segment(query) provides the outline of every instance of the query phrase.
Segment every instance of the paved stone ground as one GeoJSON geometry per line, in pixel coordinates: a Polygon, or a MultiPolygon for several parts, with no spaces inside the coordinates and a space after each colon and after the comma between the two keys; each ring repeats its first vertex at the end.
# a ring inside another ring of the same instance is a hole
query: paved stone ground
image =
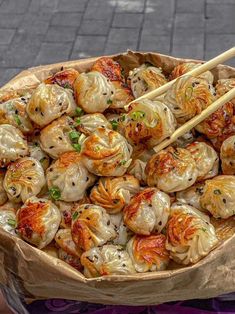
{"type": "MultiPolygon", "coordinates": [[[[235,0],[0,0],[0,86],[21,70],[31,66],[56,62],[65,60],[82,58],[90,56],[120,52],[130,49],[146,51],[156,51],[181,57],[187,57],[203,59],[208,59],[229,48],[235,44],[235,0]]],[[[235,60],[229,63],[235,66],[235,60]]]]}

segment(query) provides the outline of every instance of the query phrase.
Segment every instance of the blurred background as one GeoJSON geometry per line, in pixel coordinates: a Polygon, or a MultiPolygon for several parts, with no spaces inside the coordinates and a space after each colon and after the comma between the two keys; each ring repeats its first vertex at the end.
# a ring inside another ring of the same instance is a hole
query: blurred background
{"type": "MultiPolygon", "coordinates": [[[[223,51],[235,45],[235,0],[0,0],[0,86],[5,83],[23,69],[33,66],[57,62],[66,60],[83,58],[126,51],[128,49],[144,51],[154,51],[179,57],[202,59],[208,60],[223,51]]],[[[228,63],[235,66],[235,60],[228,63]]]]}

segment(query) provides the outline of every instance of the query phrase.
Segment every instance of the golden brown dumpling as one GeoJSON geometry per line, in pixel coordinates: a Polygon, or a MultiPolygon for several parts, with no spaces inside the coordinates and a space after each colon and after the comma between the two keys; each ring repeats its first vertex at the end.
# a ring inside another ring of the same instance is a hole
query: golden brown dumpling
{"type": "Polygon", "coordinates": [[[53,239],[59,227],[60,222],[61,218],[60,213],[57,207],[50,201],[46,199],[34,197],[30,197],[25,203],[17,212],[17,233],[26,241],[32,244],[41,249],[48,245],[53,239]]]}
{"type": "Polygon", "coordinates": [[[235,175],[235,135],[233,135],[225,140],[222,145],[221,148],[220,155],[222,164],[222,168],[223,174],[235,175]]]}
{"type": "Polygon", "coordinates": [[[51,84],[47,84],[41,83],[35,90],[29,102],[26,107],[27,112],[31,120],[41,127],[43,127],[47,125],[54,120],[60,117],[64,114],[73,115],[75,114],[76,104],[73,98],[72,92],[68,89],[65,89],[55,84],[49,85],[51,84]]]}
{"type": "Polygon", "coordinates": [[[4,188],[6,191],[9,199],[15,202],[25,201],[32,196],[36,196],[42,189],[46,182],[45,178],[44,171],[39,161],[33,158],[29,157],[19,158],[16,162],[10,164],[7,170],[4,180],[4,188]]]}
{"type": "Polygon", "coordinates": [[[23,136],[23,135],[20,130],[13,126],[8,124],[4,124],[0,125],[0,167],[4,167],[6,166],[11,162],[16,160],[21,157],[28,155],[28,146],[26,141],[23,136]]]}
{"type": "Polygon", "coordinates": [[[196,180],[198,175],[198,171],[196,163],[191,154],[187,149],[182,148],[178,148],[168,147],[168,148],[157,153],[149,160],[145,169],[146,174],[147,178],[147,184],[150,186],[155,186],[161,190],[168,193],[180,191],[185,189],[189,187],[194,184],[196,180]]]}
{"type": "Polygon", "coordinates": [[[86,204],[76,207],[72,217],[72,225],[71,229],[72,235],[73,240],[78,247],[85,251],[90,249],[96,246],[100,246],[115,238],[117,235],[113,223],[111,222],[109,214],[101,207],[96,205],[90,204],[86,204]]]}
{"type": "Polygon", "coordinates": [[[182,124],[199,114],[211,104],[215,100],[213,86],[209,84],[206,80],[200,78],[196,78],[191,76],[187,76],[176,79],[176,81],[166,93],[164,99],[164,103],[167,105],[174,115],[178,123],[182,124]]]}
{"type": "Polygon", "coordinates": [[[206,180],[204,190],[202,195],[200,201],[202,208],[208,211],[216,218],[221,218],[225,219],[235,214],[235,176],[225,175],[220,175],[210,180],[206,180]]]}
{"type": "Polygon", "coordinates": [[[112,100],[112,104],[111,102],[110,108],[117,109],[122,109],[132,101],[134,100],[134,98],[131,90],[128,86],[128,85],[121,81],[114,81],[112,83],[114,87],[114,94],[112,100]]]}
{"type": "Polygon", "coordinates": [[[51,197],[56,200],[60,199],[69,202],[77,201],[83,198],[85,194],[86,189],[94,183],[95,179],[94,175],[88,172],[88,171],[84,166],[80,154],[76,152],[68,152],[61,155],[47,170],[46,175],[47,183],[51,197]]]}
{"type": "Polygon", "coordinates": [[[53,158],[58,158],[62,154],[66,152],[73,151],[80,148],[80,146],[76,145],[71,137],[74,133],[77,137],[75,139],[79,138],[79,133],[76,132],[75,127],[75,123],[69,116],[64,116],[54,121],[49,125],[41,130],[40,138],[41,148],[53,158]]]}
{"type": "Polygon", "coordinates": [[[163,73],[161,69],[153,66],[150,66],[146,64],[142,64],[140,67],[136,68],[132,71],[130,71],[128,79],[129,80],[132,92],[135,98],[137,98],[167,83],[167,80],[163,73]]]}
{"type": "Polygon", "coordinates": [[[8,198],[7,197],[6,191],[4,189],[3,184],[5,173],[6,172],[0,169],[0,205],[2,205],[6,202],[8,198]]]}
{"type": "Polygon", "coordinates": [[[99,176],[121,176],[125,173],[131,162],[132,147],[128,144],[126,140],[122,135],[117,132],[103,128],[98,128],[95,132],[86,139],[82,145],[81,154],[83,158],[83,161],[88,170],[92,173],[99,176]]]}
{"type": "Polygon", "coordinates": [[[107,78],[111,81],[123,81],[122,69],[119,63],[111,58],[107,57],[102,57],[95,61],[95,62],[91,69],[93,71],[97,71],[101,73],[107,78]]]}
{"type": "Polygon", "coordinates": [[[82,252],[75,244],[72,238],[71,231],[71,229],[59,229],[55,236],[55,241],[57,245],[57,246],[70,255],[80,258],[82,252]]]}
{"type": "Polygon", "coordinates": [[[55,73],[55,74],[47,78],[44,82],[46,84],[56,84],[64,88],[73,88],[73,85],[76,79],[79,74],[79,72],[72,68],[68,68],[55,73]]]}
{"type": "Polygon", "coordinates": [[[45,170],[49,167],[50,161],[50,157],[41,149],[39,140],[36,138],[34,138],[32,142],[28,142],[29,152],[29,156],[38,160],[41,164],[44,170],[45,170]]]}
{"type": "Polygon", "coordinates": [[[235,107],[230,101],[223,106],[212,114],[202,122],[196,126],[196,130],[206,135],[212,142],[214,147],[219,151],[222,144],[224,140],[230,136],[235,134],[235,107]]]}
{"type": "Polygon", "coordinates": [[[218,174],[219,166],[219,158],[217,154],[213,148],[207,144],[203,142],[195,142],[193,143],[192,143],[186,147],[190,152],[192,156],[196,163],[198,171],[198,176],[197,181],[199,181],[213,177],[217,175],[218,174]]]}
{"type": "MultiPolygon", "coordinates": [[[[229,91],[233,88],[235,87],[235,78],[231,78],[227,79],[222,79],[218,80],[215,89],[216,87],[216,91],[219,98],[220,97],[229,91]]],[[[235,105],[235,98],[230,101],[235,105]]]]}
{"type": "Polygon", "coordinates": [[[148,236],[138,235],[133,236],[127,245],[127,251],[129,254],[136,271],[141,273],[143,272],[164,270],[167,268],[169,261],[169,254],[165,247],[166,239],[165,235],[161,234],[153,234],[148,236]]]}
{"type": "Polygon", "coordinates": [[[130,175],[125,175],[121,177],[107,178],[101,178],[91,191],[90,197],[92,202],[97,205],[102,206],[107,212],[111,214],[115,214],[121,211],[124,207],[124,206],[128,204],[132,196],[138,192],[140,188],[138,180],[134,177],[130,175]]]}
{"type": "Polygon", "coordinates": [[[33,132],[33,125],[29,118],[29,117],[26,111],[26,105],[28,101],[28,97],[21,97],[23,98],[19,98],[11,99],[3,103],[0,103],[0,124],[8,124],[12,125],[21,130],[23,134],[28,134],[33,132]]]}
{"type": "Polygon", "coordinates": [[[142,191],[138,193],[133,197],[128,205],[124,208],[123,213],[124,217],[124,221],[128,228],[137,234],[148,235],[152,232],[161,232],[165,226],[167,222],[169,214],[170,208],[170,199],[168,195],[162,192],[155,188],[147,188],[142,191]]]}
{"type": "Polygon", "coordinates": [[[174,203],[171,208],[171,212],[166,231],[167,237],[166,248],[170,253],[170,257],[176,262],[180,264],[186,265],[198,262],[202,258],[207,255],[218,244],[218,240],[213,225],[209,222],[209,218],[205,215],[198,211],[194,208],[189,205],[174,203]]]}
{"type": "Polygon", "coordinates": [[[101,113],[111,105],[113,97],[114,91],[114,87],[110,81],[102,74],[96,71],[91,71],[93,72],[83,73],[79,75],[74,84],[75,96],[77,104],[87,113],[97,113],[97,112],[101,113]]]}
{"type": "Polygon", "coordinates": [[[201,211],[206,211],[201,207],[200,203],[200,199],[203,194],[204,184],[205,183],[199,182],[201,183],[197,183],[190,187],[185,190],[177,192],[176,194],[176,198],[178,202],[184,203],[192,206],[197,209],[201,211]]]}
{"type": "Polygon", "coordinates": [[[174,132],[176,124],[174,117],[170,110],[162,103],[158,101],[153,101],[145,99],[138,102],[130,104],[127,108],[128,112],[125,116],[123,123],[122,121],[123,126],[124,134],[128,141],[133,145],[137,145],[141,144],[146,145],[150,148],[154,147],[156,145],[169,136],[174,132]]]}
{"type": "Polygon", "coordinates": [[[110,129],[112,129],[112,125],[111,124],[106,118],[103,114],[99,113],[96,113],[92,114],[86,114],[82,116],[78,119],[76,120],[80,123],[79,124],[77,127],[78,130],[88,136],[95,132],[98,127],[104,127],[110,129]]]}
{"type": "Polygon", "coordinates": [[[93,248],[86,252],[82,254],[81,258],[81,262],[84,267],[84,275],[89,278],[102,276],[114,274],[117,275],[126,275],[136,273],[129,255],[121,246],[113,245],[105,245],[101,247],[97,247],[93,248]]]}
{"type": "MultiPolygon", "coordinates": [[[[179,77],[196,68],[200,66],[202,64],[190,62],[185,62],[187,63],[182,63],[175,67],[171,73],[170,78],[172,80],[179,77]]],[[[209,71],[207,71],[198,76],[197,77],[205,79],[209,82],[207,83],[213,84],[213,80],[214,80],[213,74],[209,71]]]]}

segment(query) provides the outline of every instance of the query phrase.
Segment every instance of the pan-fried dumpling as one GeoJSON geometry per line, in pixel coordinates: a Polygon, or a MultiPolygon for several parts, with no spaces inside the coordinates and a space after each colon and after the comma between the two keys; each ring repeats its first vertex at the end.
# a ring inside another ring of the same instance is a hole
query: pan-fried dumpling
{"type": "Polygon", "coordinates": [[[74,84],[75,96],[77,104],[87,113],[95,113],[99,112],[101,113],[107,109],[111,105],[113,97],[114,91],[114,87],[110,81],[102,74],[96,71],[91,71],[93,72],[83,73],[79,75],[74,84]]]}
{"type": "Polygon", "coordinates": [[[76,145],[70,135],[75,135],[75,141],[79,137],[79,133],[75,131],[75,126],[74,122],[69,116],[64,116],[54,121],[49,125],[41,130],[40,138],[41,148],[46,152],[53,158],[58,158],[62,154],[66,152],[78,150],[80,147],[80,145],[76,145]]]}
{"type": "Polygon", "coordinates": [[[203,142],[194,142],[186,147],[190,152],[196,163],[198,172],[198,176],[197,181],[199,181],[213,177],[217,175],[218,174],[219,166],[219,158],[217,154],[213,148],[207,144],[203,142]]]}
{"type": "Polygon", "coordinates": [[[223,174],[235,175],[235,135],[233,135],[225,140],[222,145],[221,148],[220,155],[222,164],[222,168],[223,174]]]}
{"type": "Polygon", "coordinates": [[[36,138],[34,138],[32,142],[28,142],[29,152],[29,156],[38,160],[41,164],[44,170],[45,170],[49,167],[50,163],[50,157],[41,149],[39,140],[36,138]]]}
{"type": "Polygon", "coordinates": [[[114,87],[114,93],[111,105],[110,104],[110,108],[117,109],[122,109],[129,103],[134,100],[134,98],[131,90],[126,83],[119,81],[112,82],[112,83],[114,87]]]}
{"type": "Polygon", "coordinates": [[[230,102],[227,103],[212,114],[202,122],[196,126],[196,130],[201,133],[205,134],[212,142],[214,147],[218,150],[220,150],[220,148],[224,140],[230,136],[235,134],[235,109],[234,105],[230,102]]]}
{"type": "Polygon", "coordinates": [[[140,67],[136,68],[132,71],[130,71],[129,75],[128,80],[130,83],[131,89],[133,94],[135,98],[137,98],[167,83],[167,80],[163,73],[161,69],[153,66],[149,66],[148,64],[142,64],[140,67]]]}
{"type": "Polygon", "coordinates": [[[2,205],[6,202],[8,198],[5,190],[4,189],[3,184],[5,173],[6,172],[0,169],[0,205],[2,205]]]}
{"type": "Polygon", "coordinates": [[[197,178],[198,174],[197,165],[190,152],[186,149],[182,148],[178,148],[168,147],[168,148],[157,153],[149,160],[145,169],[146,174],[147,178],[147,184],[150,186],[155,186],[161,190],[168,193],[180,191],[185,189],[189,187],[194,184],[197,178]]]}
{"type": "Polygon", "coordinates": [[[76,79],[79,74],[79,72],[72,68],[68,68],[55,73],[55,74],[47,78],[44,82],[46,84],[56,84],[64,88],[68,88],[73,89],[73,85],[76,79]]]}
{"type": "Polygon", "coordinates": [[[128,204],[132,196],[138,192],[140,188],[138,180],[133,176],[129,175],[125,175],[121,177],[107,178],[105,177],[101,178],[91,191],[90,197],[92,202],[97,205],[101,206],[110,214],[115,214],[121,211],[124,207],[124,206],[128,204]]]}
{"type": "MultiPolygon", "coordinates": [[[[218,80],[215,88],[216,88],[217,95],[220,97],[229,91],[233,88],[235,87],[235,78],[230,78],[228,79],[222,79],[218,80]]],[[[235,98],[230,101],[235,105],[235,98]]]]}
{"type": "Polygon", "coordinates": [[[166,249],[170,252],[170,257],[176,262],[180,264],[186,265],[198,262],[202,258],[208,254],[218,243],[214,227],[209,221],[208,217],[194,208],[188,205],[175,203],[171,208],[171,212],[169,220],[167,226],[166,235],[167,233],[166,249]]]}
{"type": "Polygon", "coordinates": [[[110,215],[101,207],[96,205],[90,204],[85,204],[77,207],[74,212],[72,218],[72,225],[71,229],[72,235],[73,240],[78,247],[85,251],[90,249],[93,247],[102,245],[113,239],[117,236],[114,226],[110,219],[110,215]]]}
{"type": "Polygon", "coordinates": [[[197,183],[185,190],[177,192],[176,194],[176,198],[178,202],[184,203],[192,206],[197,209],[201,211],[206,211],[201,207],[200,203],[200,199],[203,194],[204,184],[204,183],[199,182],[201,183],[197,183]]]}
{"type": "Polygon", "coordinates": [[[17,233],[26,241],[32,244],[41,249],[48,245],[53,239],[59,227],[60,222],[61,218],[60,213],[57,207],[50,201],[46,199],[34,197],[30,197],[25,203],[17,212],[17,233]]]}
{"type": "MultiPolygon", "coordinates": [[[[172,80],[179,77],[196,68],[200,66],[202,64],[190,62],[185,62],[187,63],[182,63],[175,67],[171,73],[170,78],[172,80]]],[[[205,79],[211,84],[213,84],[214,77],[212,73],[209,71],[207,71],[203,73],[197,76],[197,77],[205,79]]]]}
{"type": "Polygon", "coordinates": [[[95,179],[94,175],[89,173],[82,163],[82,159],[79,153],[75,152],[68,152],[61,155],[47,170],[46,175],[47,183],[51,197],[56,200],[60,199],[69,202],[77,201],[83,198],[86,190],[89,187],[94,183],[95,179]]]}
{"type": "Polygon", "coordinates": [[[128,144],[126,140],[122,135],[117,132],[103,128],[98,128],[95,132],[86,139],[82,145],[81,154],[85,165],[90,172],[95,174],[99,176],[121,176],[125,173],[131,162],[132,147],[128,144]]]}
{"type": "Polygon", "coordinates": [[[122,70],[121,66],[118,62],[113,60],[112,58],[107,57],[103,57],[101,58],[100,58],[96,61],[95,62],[91,69],[91,71],[96,71],[101,73],[107,78],[111,81],[124,81],[124,78],[122,74],[122,70]]]}
{"type": "Polygon", "coordinates": [[[91,203],[91,202],[88,196],[85,194],[83,198],[80,200],[76,202],[67,202],[59,200],[53,200],[60,211],[61,215],[61,219],[60,228],[66,228],[64,229],[71,228],[72,218],[73,211],[74,211],[76,207],[80,205],[85,204],[91,203]]]}
{"type": "Polygon", "coordinates": [[[95,113],[93,114],[87,114],[82,116],[76,120],[78,124],[78,125],[77,129],[81,132],[88,136],[95,132],[98,127],[106,127],[104,128],[112,129],[112,125],[111,124],[106,118],[103,114],[99,113],[95,113]]]}
{"type": "Polygon", "coordinates": [[[142,144],[146,145],[151,148],[169,136],[174,132],[176,123],[173,115],[169,109],[162,103],[158,101],[153,101],[145,99],[138,102],[130,104],[128,107],[128,112],[125,116],[123,123],[122,121],[125,136],[129,142],[133,145],[137,145],[142,144]]]}
{"type": "Polygon", "coordinates": [[[129,204],[125,207],[123,211],[124,217],[124,221],[128,228],[137,234],[148,235],[152,232],[161,232],[165,226],[167,222],[170,210],[170,199],[168,195],[162,192],[155,188],[147,188],[142,191],[136,194],[131,200],[129,204]]]}
{"type": "Polygon", "coordinates": [[[113,274],[118,275],[124,275],[136,273],[129,255],[121,246],[115,245],[105,245],[102,247],[97,247],[93,248],[88,251],[83,253],[81,257],[81,262],[84,267],[84,275],[89,278],[96,277],[113,274]]]}
{"type": "Polygon", "coordinates": [[[0,124],[8,124],[12,125],[21,130],[23,134],[28,134],[33,132],[33,125],[29,118],[29,117],[26,111],[26,104],[28,101],[28,99],[25,97],[19,98],[11,99],[3,103],[0,103],[0,124]]]}
{"type": "Polygon", "coordinates": [[[0,228],[2,228],[6,231],[16,236],[15,228],[16,226],[16,217],[15,213],[13,209],[5,208],[4,207],[0,209],[0,228]]]}
{"type": "Polygon", "coordinates": [[[59,229],[55,236],[55,241],[58,246],[70,255],[80,258],[82,252],[75,244],[72,238],[71,231],[71,229],[59,229]]]}
{"type": "Polygon", "coordinates": [[[197,78],[190,76],[186,76],[177,79],[176,81],[166,93],[164,98],[164,102],[169,108],[175,116],[178,123],[182,124],[199,114],[211,104],[214,100],[214,93],[213,86],[208,83],[205,79],[197,78]]]}
{"type": "Polygon", "coordinates": [[[8,124],[4,124],[0,125],[0,167],[4,167],[6,166],[11,162],[16,160],[21,157],[28,155],[28,147],[27,142],[24,138],[23,135],[20,130],[13,126],[8,124]]]}
{"type": "Polygon", "coordinates": [[[153,234],[148,236],[138,235],[133,236],[127,245],[127,251],[131,258],[133,264],[137,272],[143,272],[164,270],[166,269],[170,260],[169,258],[169,254],[165,247],[166,239],[165,235],[161,234],[153,234]]]}
{"type": "Polygon", "coordinates": [[[225,219],[235,214],[235,176],[225,175],[221,175],[205,182],[204,190],[200,200],[200,203],[203,208],[208,211],[216,218],[221,218],[225,219]]]}
{"type": "Polygon", "coordinates": [[[111,242],[114,244],[125,246],[133,234],[133,232],[125,225],[122,212],[119,213],[110,215],[110,219],[114,226],[115,230],[117,234],[116,238],[114,238],[111,242]]]}
{"type": "Polygon", "coordinates": [[[9,164],[4,180],[4,188],[6,191],[9,199],[15,202],[19,202],[21,201],[25,202],[28,198],[32,196],[36,196],[42,189],[46,182],[45,178],[44,171],[39,161],[31,157],[26,157],[18,159],[16,162],[9,164]]]}
{"type": "Polygon", "coordinates": [[[27,112],[31,120],[41,127],[43,127],[47,125],[54,120],[60,117],[64,114],[73,115],[75,114],[76,104],[73,98],[72,92],[68,89],[65,89],[55,84],[49,85],[51,84],[47,84],[41,83],[35,90],[29,102],[26,107],[27,112]]]}

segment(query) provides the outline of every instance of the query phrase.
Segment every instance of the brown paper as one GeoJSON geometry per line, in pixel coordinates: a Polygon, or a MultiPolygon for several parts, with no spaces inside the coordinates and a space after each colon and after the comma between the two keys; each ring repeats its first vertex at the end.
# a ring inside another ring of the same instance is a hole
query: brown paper
{"type": "MultiPolygon", "coordinates": [[[[4,285],[25,298],[61,298],[98,303],[134,305],[150,305],[170,301],[213,297],[225,293],[235,291],[235,220],[232,218],[225,221],[212,221],[216,228],[221,244],[206,257],[196,264],[188,267],[172,267],[171,270],[124,276],[106,276],[99,278],[87,279],[80,273],[59,259],[52,257],[0,229],[0,283],[4,285]]],[[[92,58],[78,61],[72,61],[32,68],[22,72],[1,89],[21,89],[25,87],[30,88],[61,68],[73,67],[81,72],[89,70],[92,65],[97,58],[92,58]]],[[[123,54],[112,56],[121,63],[127,73],[131,69],[145,62],[149,62],[162,68],[164,72],[170,73],[175,66],[188,60],[179,59],[155,53],[128,52],[123,54]]],[[[220,65],[212,71],[216,79],[234,77],[235,69],[220,65]]]]}

